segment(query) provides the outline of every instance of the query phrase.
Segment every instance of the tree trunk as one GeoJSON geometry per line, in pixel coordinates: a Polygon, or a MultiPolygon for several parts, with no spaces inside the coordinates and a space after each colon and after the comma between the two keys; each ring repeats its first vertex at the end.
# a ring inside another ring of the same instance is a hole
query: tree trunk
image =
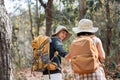
{"type": "Polygon", "coordinates": [[[86,12],[86,0],[80,0],[79,5],[79,20],[83,18],[84,18],[84,16],[86,12]]]}
{"type": "Polygon", "coordinates": [[[11,65],[12,66],[11,62],[12,56],[11,55],[12,53],[11,50],[12,52],[11,47],[12,40],[11,42],[12,38],[12,29],[9,18],[4,5],[4,0],[0,0],[0,80],[13,80],[12,71],[11,65]]]}
{"type": "Polygon", "coordinates": [[[47,36],[51,36],[51,29],[53,18],[53,0],[48,0],[47,4],[45,4],[44,5],[43,0],[39,0],[39,1],[44,8],[45,9],[46,19],[46,34],[47,36]]]}
{"type": "Polygon", "coordinates": [[[107,29],[106,34],[106,51],[107,55],[110,55],[110,43],[111,31],[110,22],[111,24],[110,15],[109,2],[109,0],[106,0],[106,6],[105,4],[106,8],[106,16],[107,20],[106,31],[107,29]]]}
{"type": "Polygon", "coordinates": [[[53,0],[48,0],[47,6],[45,10],[46,14],[46,34],[47,36],[51,36],[51,29],[53,18],[53,0]]]}
{"type": "Polygon", "coordinates": [[[33,22],[31,12],[31,4],[30,6],[31,0],[28,0],[28,6],[30,19],[30,23],[31,29],[30,30],[32,38],[33,39],[34,39],[34,35],[32,29],[33,26],[33,22]]]}

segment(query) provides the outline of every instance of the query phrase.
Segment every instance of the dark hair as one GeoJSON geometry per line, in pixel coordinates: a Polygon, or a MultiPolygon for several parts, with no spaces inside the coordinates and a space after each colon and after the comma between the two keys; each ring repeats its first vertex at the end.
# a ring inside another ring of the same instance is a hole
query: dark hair
{"type": "Polygon", "coordinates": [[[84,35],[82,36],[87,35],[94,35],[94,33],[88,32],[81,32],[76,34],[78,35],[76,36],[79,36],[84,35]]]}

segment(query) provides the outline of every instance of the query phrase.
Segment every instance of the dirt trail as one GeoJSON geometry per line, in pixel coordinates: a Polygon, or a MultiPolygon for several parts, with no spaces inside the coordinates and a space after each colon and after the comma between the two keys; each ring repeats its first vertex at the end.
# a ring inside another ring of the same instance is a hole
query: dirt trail
{"type": "Polygon", "coordinates": [[[41,80],[42,73],[38,72],[35,72],[31,74],[31,69],[29,68],[24,68],[26,69],[21,69],[16,72],[16,80],[41,80]]]}

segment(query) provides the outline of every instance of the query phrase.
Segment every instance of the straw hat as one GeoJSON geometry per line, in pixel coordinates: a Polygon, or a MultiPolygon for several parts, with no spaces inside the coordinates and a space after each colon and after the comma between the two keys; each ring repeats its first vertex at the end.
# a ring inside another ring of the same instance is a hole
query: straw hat
{"type": "Polygon", "coordinates": [[[87,32],[89,32],[94,33],[98,31],[98,28],[94,27],[93,26],[93,22],[91,20],[87,19],[81,19],[78,24],[78,27],[75,27],[71,29],[76,33],[87,32]]]}
{"type": "Polygon", "coordinates": [[[72,35],[67,29],[65,26],[59,25],[56,29],[54,34],[51,36],[56,36],[60,31],[65,30],[67,32],[67,36],[66,37],[63,41],[67,39],[72,35]]]}

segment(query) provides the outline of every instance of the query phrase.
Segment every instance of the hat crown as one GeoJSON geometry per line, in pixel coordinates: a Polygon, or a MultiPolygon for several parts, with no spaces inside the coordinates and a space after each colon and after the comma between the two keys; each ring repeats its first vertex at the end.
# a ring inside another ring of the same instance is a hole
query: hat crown
{"type": "Polygon", "coordinates": [[[98,28],[97,27],[93,27],[93,23],[92,20],[88,19],[81,19],[79,22],[77,27],[72,28],[72,29],[75,33],[86,32],[94,33],[98,31],[98,28]]]}
{"type": "Polygon", "coordinates": [[[91,29],[93,26],[93,22],[90,20],[87,19],[83,19],[79,21],[81,22],[78,23],[78,28],[83,29],[91,29]]]}
{"type": "Polygon", "coordinates": [[[67,30],[66,29],[66,27],[61,25],[59,25],[56,29],[55,33],[57,33],[63,29],[67,30]]]}

